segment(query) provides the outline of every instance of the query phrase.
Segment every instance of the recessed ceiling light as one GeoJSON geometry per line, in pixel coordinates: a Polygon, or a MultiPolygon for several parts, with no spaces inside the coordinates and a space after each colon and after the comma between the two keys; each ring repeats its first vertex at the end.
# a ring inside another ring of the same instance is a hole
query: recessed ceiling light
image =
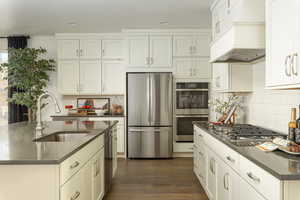
{"type": "Polygon", "coordinates": [[[77,23],[73,22],[69,22],[68,25],[73,27],[77,26],[77,23]]]}
{"type": "Polygon", "coordinates": [[[170,23],[167,21],[160,21],[160,25],[168,25],[170,23]]]}

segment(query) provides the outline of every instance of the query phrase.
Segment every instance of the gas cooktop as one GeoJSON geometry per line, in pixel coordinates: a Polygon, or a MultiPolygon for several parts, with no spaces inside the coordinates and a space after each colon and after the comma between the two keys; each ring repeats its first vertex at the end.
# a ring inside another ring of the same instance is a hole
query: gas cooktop
{"type": "Polygon", "coordinates": [[[233,144],[237,146],[254,146],[265,142],[270,141],[276,137],[286,138],[287,136],[277,132],[267,129],[260,127],[247,124],[238,124],[228,129],[224,132],[220,131],[222,132],[218,134],[221,135],[228,140],[233,144]]]}

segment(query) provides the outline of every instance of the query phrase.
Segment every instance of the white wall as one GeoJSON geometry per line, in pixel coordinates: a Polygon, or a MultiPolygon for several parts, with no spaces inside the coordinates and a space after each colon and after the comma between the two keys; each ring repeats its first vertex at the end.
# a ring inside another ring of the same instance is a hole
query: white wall
{"type": "Polygon", "coordinates": [[[287,133],[287,129],[288,123],[290,119],[290,111],[292,107],[296,107],[298,111],[298,106],[300,103],[300,90],[293,90],[289,91],[283,90],[267,90],[264,88],[265,82],[265,62],[261,62],[253,65],[253,84],[254,92],[247,97],[245,102],[248,107],[249,113],[247,122],[253,124],[273,129],[280,132],[287,133]]]}

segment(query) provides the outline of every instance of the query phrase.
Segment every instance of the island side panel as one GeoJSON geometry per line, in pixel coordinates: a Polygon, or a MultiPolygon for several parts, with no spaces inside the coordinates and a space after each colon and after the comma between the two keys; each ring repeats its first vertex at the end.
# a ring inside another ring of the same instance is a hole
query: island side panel
{"type": "Polygon", "coordinates": [[[59,165],[0,165],[0,199],[7,200],[59,200],[59,165]]]}
{"type": "Polygon", "coordinates": [[[297,180],[293,181],[284,181],[284,184],[283,188],[284,186],[283,195],[283,200],[295,200],[299,198],[300,196],[300,189],[299,191],[300,185],[300,180],[297,180]]]}

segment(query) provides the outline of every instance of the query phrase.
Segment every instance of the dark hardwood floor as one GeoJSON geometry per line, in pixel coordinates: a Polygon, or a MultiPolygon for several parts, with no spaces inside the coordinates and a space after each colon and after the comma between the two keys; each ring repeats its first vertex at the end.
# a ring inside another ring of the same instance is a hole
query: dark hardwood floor
{"type": "Polygon", "coordinates": [[[204,191],[193,172],[193,162],[191,158],[175,158],[177,159],[163,160],[130,160],[118,159],[118,171],[116,176],[114,179],[112,188],[105,198],[105,200],[208,200],[208,199],[204,191]]]}

